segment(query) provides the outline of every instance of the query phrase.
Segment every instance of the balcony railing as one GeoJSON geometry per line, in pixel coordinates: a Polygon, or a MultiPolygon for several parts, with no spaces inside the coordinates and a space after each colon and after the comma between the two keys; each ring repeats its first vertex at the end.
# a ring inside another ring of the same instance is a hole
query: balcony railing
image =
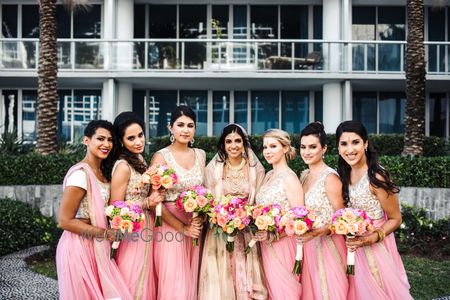
{"type": "MultiPolygon", "coordinates": [[[[406,42],[402,41],[343,41],[303,40],[209,39],[143,39],[121,40],[77,39],[61,39],[57,41],[58,65],[60,71],[178,71],[202,72],[207,71],[230,72],[303,72],[364,73],[403,73],[406,42]]],[[[0,70],[37,70],[39,40],[35,39],[0,39],[0,70]]],[[[449,74],[450,42],[425,42],[426,51],[427,71],[432,74],[449,74]]]]}

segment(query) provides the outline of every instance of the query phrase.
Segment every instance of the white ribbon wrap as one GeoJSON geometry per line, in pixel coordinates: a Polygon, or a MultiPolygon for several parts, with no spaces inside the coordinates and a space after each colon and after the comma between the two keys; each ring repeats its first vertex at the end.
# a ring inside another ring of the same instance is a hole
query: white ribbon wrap
{"type": "Polygon", "coordinates": [[[156,205],[155,212],[156,216],[158,216],[158,217],[162,216],[162,204],[160,203],[156,205]]]}

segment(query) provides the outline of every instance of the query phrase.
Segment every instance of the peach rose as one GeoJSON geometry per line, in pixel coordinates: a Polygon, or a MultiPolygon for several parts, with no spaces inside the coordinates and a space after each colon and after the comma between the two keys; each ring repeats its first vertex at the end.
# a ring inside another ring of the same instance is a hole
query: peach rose
{"type": "Polygon", "coordinates": [[[255,224],[259,230],[266,230],[268,228],[268,224],[267,220],[264,216],[260,216],[256,218],[255,223],[255,224]]]}
{"type": "Polygon", "coordinates": [[[217,219],[217,223],[220,227],[224,228],[226,225],[227,221],[225,217],[221,215],[218,215],[217,219]]]}
{"type": "Polygon", "coordinates": [[[307,218],[308,218],[312,221],[314,222],[316,219],[316,214],[312,212],[310,212],[309,214],[308,212],[307,218]]]}
{"type": "Polygon", "coordinates": [[[336,234],[341,234],[346,235],[348,234],[348,230],[345,223],[341,221],[337,221],[339,222],[336,222],[335,226],[335,230],[336,234]]]}
{"type": "Polygon", "coordinates": [[[285,227],[289,220],[290,220],[290,216],[289,214],[285,214],[285,215],[281,217],[279,225],[282,227],[285,227]]]}
{"type": "Polygon", "coordinates": [[[351,224],[347,224],[347,229],[350,234],[355,235],[358,233],[358,224],[356,223],[349,223],[351,224]]]}
{"type": "Polygon", "coordinates": [[[119,229],[120,225],[122,221],[122,217],[120,216],[115,216],[111,221],[111,227],[114,229],[119,229]]]}
{"type": "Polygon", "coordinates": [[[161,178],[161,184],[164,188],[169,189],[173,187],[173,184],[171,176],[167,175],[166,175],[161,178]]]}
{"type": "Polygon", "coordinates": [[[245,228],[245,224],[243,223],[242,222],[238,228],[240,230],[241,230],[245,228]]]}
{"type": "Polygon", "coordinates": [[[247,216],[247,212],[246,211],[242,209],[240,209],[236,210],[236,213],[235,213],[237,217],[241,219],[246,217],[247,216]]]}
{"type": "Polygon", "coordinates": [[[297,235],[301,235],[307,232],[308,230],[307,224],[303,221],[299,220],[295,220],[297,221],[294,221],[294,226],[295,234],[297,235]]]}
{"type": "Polygon", "coordinates": [[[356,218],[357,218],[355,214],[351,211],[348,210],[346,211],[342,214],[342,218],[349,223],[354,223],[356,222],[356,218]]]}
{"type": "Polygon", "coordinates": [[[201,195],[198,195],[197,198],[197,202],[198,206],[202,208],[206,205],[208,204],[208,199],[205,197],[201,195]]]}
{"type": "Polygon", "coordinates": [[[239,227],[242,223],[241,219],[239,218],[235,218],[233,221],[235,227],[238,228],[239,228],[239,227]]]}
{"type": "Polygon", "coordinates": [[[131,233],[133,229],[133,222],[129,220],[122,220],[121,224],[120,225],[120,229],[124,234],[127,230],[129,234],[130,233],[131,233]]]}
{"type": "Polygon", "coordinates": [[[261,214],[262,212],[262,208],[258,207],[257,207],[253,209],[252,214],[253,219],[254,219],[258,218],[261,214]]]}
{"type": "Polygon", "coordinates": [[[193,198],[189,197],[184,204],[184,208],[186,212],[193,212],[197,206],[197,204],[195,200],[193,198]]]}
{"type": "Polygon", "coordinates": [[[364,221],[359,222],[357,223],[358,227],[358,233],[362,235],[363,234],[367,231],[366,226],[367,228],[367,223],[364,221]]]}
{"type": "Polygon", "coordinates": [[[158,190],[161,186],[161,176],[157,174],[156,174],[151,177],[151,182],[152,188],[156,190],[157,188],[158,190]]]}
{"type": "Polygon", "coordinates": [[[228,234],[232,234],[234,230],[235,229],[231,226],[227,228],[226,233],[228,234]]]}
{"type": "Polygon", "coordinates": [[[295,233],[295,225],[293,220],[291,219],[286,222],[286,224],[285,231],[288,236],[293,236],[295,233]]]}

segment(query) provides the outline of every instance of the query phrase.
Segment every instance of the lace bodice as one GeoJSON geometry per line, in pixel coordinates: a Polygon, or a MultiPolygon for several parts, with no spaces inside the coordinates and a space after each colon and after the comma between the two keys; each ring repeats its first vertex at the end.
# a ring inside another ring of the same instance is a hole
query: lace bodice
{"type": "Polygon", "coordinates": [[[194,148],[195,156],[195,162],[193,167],[188,170],[178,165],[175,159],[169,149],[163,148],[157,152],[162,155],[168,166],[174,169],[177,175],[178,179],[178,183],[172,188],[167,190],[166,197],[165,201],[176,201],[178,197],[181,192],[190,188],[196,185],[202,185],[204,180],[204,160],[201,156],[201,150],[194,148]]]}
{"type": "MultiPolygon", "coordinates": [[[[112,172],[113,174],[118,164],[125,163],[129,167],[131,172],[125,196],[125,201],[131,201],[141,203],[147,196],[149,191],[150,185],[143,186],[140,184],[142,175],[138,172],[131,166],[130,166],[126,160],[118,160],[114,165],[112,172]]],[[[115,198],[111,200],[116,200],[115,198]]]]}
{"type": "Polygon", "coordinates": [[[365,210],[368,216],[374,220],[380,219],[384,216],[384,212],[379,201],[372,193],[370,189],[370,184],[369,179],[367,173],[354,185],[349,185],[349,195],[350,201],[349,206],[358,209],[365,210]]]}
{"type": "Polygon", "coordinates": [[[290,209],[290,205],[285,191],[283,185],[284,180],[287,174],[291,173],[296,174],[290,169],[289,169],[279,174],[276,178],[272,178],[274,175],[274,171],[272,170],[267,173],[265,178],[263,184],[259,190],[256,195],[256,204],[279,204],[286,210],[290,209]]]}
{"type": "MultiPolygon", "coordinates": [[[[305,206],[310,209],[316,212],[317,216],[315,223],[315,227],[321,227],[329,223],[332,217],[334,210],[326,194],[325,187],[325,181],[328,175],[332,173],[337,175],[337,172],[330,167],[326,166],[322,172],[317,180],[311,185],[309,190],[305,195],[305,206]]],[[[309,174],[309,170],[305,170],[302,176],[302,185],[309,174]]]]}
{"type": "Polygon", "coordinates": [[[249,169],[247,164],[240,172],[240,176],[234,176],[231,172],[227,172],[227,167],[224,168],[224,175],[222,181],[222,187],[224,195],[230,195],[242,198],[248,198],[251,188],[248,173],[249,169]],[[226,175],[230,173],[229,176],[226,175]]]}

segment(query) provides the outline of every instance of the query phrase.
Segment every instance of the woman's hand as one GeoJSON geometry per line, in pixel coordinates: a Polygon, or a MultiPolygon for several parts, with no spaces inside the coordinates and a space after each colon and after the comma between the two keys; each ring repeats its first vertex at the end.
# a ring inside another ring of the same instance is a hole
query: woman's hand
{"type": "Polygon", "coordinates": [[[260,242],[265,241],[269,239],[269,238],[268,234],[269,235],[267,231],[259,230],[255,232],[255,234],[253,238],[255,238],[253,239],[260,242]]]}
{"type": "Polygon", "coordinates": [[[360,247],[369,246],[377,242],[379,237],[377,233],[371,233],[370,235],[364,236],[358,236],[353,238],[347,239],[346,238],[346,243],[347,247],[350,251],[354,251],[358,248],[360,247]]]}
{"type": "Polygon", "coordinates": [[[184,234],[189,237],[194,238],[199,238],[202,231],[203,226],[201,223],[200,225],[196,223],[193,222],[193,223],[184,226],[184,234]]]}
{"type": "Polygon", "coordinates": [[[115,241],[119,234],[118,229],[109,228],[105,230],[105,235],[104,235],[107,240],[111,242],[115,241]]]}
{"type": "Polygon", "coordinates": [[[164,200],[166,193],[166,191],[164,190],[156,190],[158,191],[154,191],[149,195],[151,196],[146,197],[144,201],[147,209],[153,208],[164,200]]]}
{"type": "Polygon", "coordinates": [[[300,236],[300,239],[301,237],[303,243],[305,243],[317,237],[319,237],[328,234],[329,230],[329,226],[328,225],[324,225],[324,226],[314,229],[300,236]]]}

